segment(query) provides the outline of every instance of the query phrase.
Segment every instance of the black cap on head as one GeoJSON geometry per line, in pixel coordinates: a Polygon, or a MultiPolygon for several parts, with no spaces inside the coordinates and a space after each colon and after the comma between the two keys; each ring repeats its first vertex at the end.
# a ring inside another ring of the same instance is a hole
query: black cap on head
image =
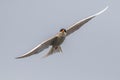
{"type": "Polygon", "coordinates": [[[60,32],[64,30],[66,33],[66,29],[62,28],[61,30],[60,28],[60,32]]]}

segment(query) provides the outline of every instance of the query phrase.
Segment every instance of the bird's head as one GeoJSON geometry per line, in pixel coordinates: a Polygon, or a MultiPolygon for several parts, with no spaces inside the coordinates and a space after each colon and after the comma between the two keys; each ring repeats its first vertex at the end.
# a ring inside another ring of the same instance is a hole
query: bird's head
{"type": "Polygon", "coordinates": [[[65,32],[66,34],[66,29],[62,28],[63,29],[59,29],[61,30],[59,31],[64,33],[65,32]]]}

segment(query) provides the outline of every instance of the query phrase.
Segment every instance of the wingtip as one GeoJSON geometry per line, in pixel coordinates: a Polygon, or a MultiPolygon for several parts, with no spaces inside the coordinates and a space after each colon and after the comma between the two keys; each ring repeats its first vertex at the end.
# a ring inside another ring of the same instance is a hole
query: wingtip
{"type": "Polygon", "coordinates": [[[21,56],[19,57],[15,57],[15,59],[20,59],[25,57],[21,56]]]}
{"type": "Polygon", "coordinates": [[[94,15],[96,16],[101,14],[106,11],[109,7],[110,6],[106,6],[105,8],[96,14],[94,15]]]}
{"type": "Polygon", "coordinates": [[[14,59],[20,59],[22,57],[17,57],[14,59]]]}

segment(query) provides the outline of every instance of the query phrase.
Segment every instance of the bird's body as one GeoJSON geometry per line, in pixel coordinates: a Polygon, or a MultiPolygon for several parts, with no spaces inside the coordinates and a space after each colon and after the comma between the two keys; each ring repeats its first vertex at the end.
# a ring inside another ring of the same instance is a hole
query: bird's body
{"type": "Polygon", "coordinates": [[[54,46],[52,47],[57,46],[58,46],[62,44],[65,39],[66,35],[66,33],[63,29],[63,32],[59,32],[56,36],[56,40],[54,40],[52,44],[54,46]]]}
{"type": "Polygon", "coordinates": [[[57,34],[55,38],[51,44],[52,47],[51,48],[49,51],[44,57],[46,57],[54,53],[58,52],[62,52],[62,49],[60,45],[63,43],[66,37],[66,30],[65,29],[61,29],[59,33],[57,34]]]}
{"type": "Polygon", "coordinates": [[[51,38],[43,42],[37,46],[27,53],[19,57],[17,57],[17,59],[22,58],[24,58],[30,56],[34,54],[36,54],[42,51],[50,46],[51,46],[51,49],[49,51],[44,57],[46,57],[54,53],[58,52],[62,52],[61,46],[60,46],[64,41],[66,37],[77,30],[86,23],[98,15],[104,12],[108,7],[107,7],[101,11],[97,13],[82,20],[76,23],[67,29],[64,29],[64,28],[60,30],[60,32],[58,34],[51,38]]]}

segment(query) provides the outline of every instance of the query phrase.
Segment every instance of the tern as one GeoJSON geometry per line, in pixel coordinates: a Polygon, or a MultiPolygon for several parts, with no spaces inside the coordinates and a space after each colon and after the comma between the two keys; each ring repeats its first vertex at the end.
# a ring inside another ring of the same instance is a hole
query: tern
{"type": "Polygon", "coordinates": [[[53,54],[57,52],[62,52],[62,49],[60,45],[62,44],[67,36],[69,36],[69,35],[77,30],[86,23],[95,17],[99,15],[108,9],[108,6],[99,12],[93,15],[81,20],[69,27],[67,28],[69,29],[62,28],[56,35],[51,38],[49,38],[49,39],[44,41],[40,44],[28,52],[24,54],[23,55],[16,58],[17,59],[28,57],[35,54],[39,53],[50,46],[51,46],[51,48],[48,53],[44,56],[42,57],[46,57],[53,54]]]}

